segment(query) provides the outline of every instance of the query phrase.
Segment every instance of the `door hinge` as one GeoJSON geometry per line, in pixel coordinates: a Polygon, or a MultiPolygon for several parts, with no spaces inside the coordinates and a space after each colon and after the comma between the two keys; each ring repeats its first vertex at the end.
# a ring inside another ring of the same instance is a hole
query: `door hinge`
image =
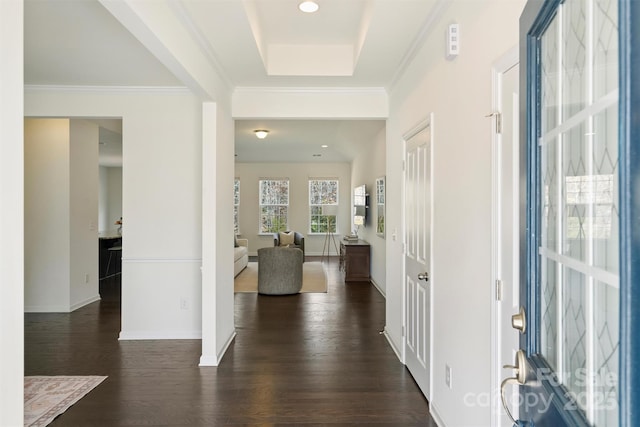
{"type": "Polygon", "coordinates": [[[497,279],[495,283],[496,285],[496,301],[502,301],[502,287],[503,289],[502,281],[499,279],[497,279]]]}
{"type": "Polygon", "coordinates": [[[495,132],[499,134],[503,133],[502,132],[502,115],[500,112],[496,111],[484,116],[487,117],[495,117],[495,132]]]}
{"type": "Polygon", "coordinates": [[[405,326],[402,326],[402,335],[404,338],[405,334],[405,326]]]}
{"type": "Polygon", "coordinates": [[[402,163],[402,171],[404,172],[406,169],[406,161],[403,160],[402,163]]]}

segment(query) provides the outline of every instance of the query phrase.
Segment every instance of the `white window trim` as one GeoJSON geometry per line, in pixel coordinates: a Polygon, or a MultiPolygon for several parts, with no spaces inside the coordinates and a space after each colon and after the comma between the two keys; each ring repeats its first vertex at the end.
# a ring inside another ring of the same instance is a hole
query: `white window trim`
{"type": "Polygon", "coordinates": [[[286,206],[287,210],[286,223],[285,230],[288,230],[288,222],[290,210],[290,199],[291,195],[290,188],[291,190],[290,178],[262,177],[261,177],[258,181],[258,236],[271,236],[276,232],[266,232],[262,231],[261,217],[262,207],[265,206],[286,206]],[[261,187],[263,181],[287,181],[287,204],[272,204],[264,205],[261,203],[262,193],[261,187]]]}
{"type": "MultiPolygon", "coordinates": [[[[338,178],[330,178],[314,177],[308,179],[308,183],[307,187],[308,191],[308,228],[307,233],[310,235],[324,235],[328,233],[326,231],[320,232],[311,232],[311,226],[312,222],[311,219],[312,215],[311,212],[311,208],[314,207],[335,206],[336,211],[339,209],[340,203],[339,197],[340,181],[338,178]],[[311,181],[336,181],[336,203],[330,204],[321,204],[319,205],[311,203],[311,181]]],[[[335,231],[332,232],[335,234],[339,228],[339,217],[338,212],[336,212],[335,217],[335,226],[334,224],[335,231]]]]}

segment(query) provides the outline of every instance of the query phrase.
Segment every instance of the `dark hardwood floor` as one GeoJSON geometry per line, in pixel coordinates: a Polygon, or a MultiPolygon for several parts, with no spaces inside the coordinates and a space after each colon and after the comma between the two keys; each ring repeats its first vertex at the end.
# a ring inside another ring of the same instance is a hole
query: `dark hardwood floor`
{"type": "Polygon", "coordinates": [[[235,294],[235,317],[237,336],[218,367],[197,367],[202,348],[198,340],[117,341],[120,328],[120,290],[118,277],[104,280],[101,286],[102,301],[91,304],[69,314],[25,314],[25,375],[109,375],[106,380],[55,420],[52,426],[152,426],[303,425],[307,426],[338,425],[436,426],[428,413],[428,405],[409,373],[399,361],[381,333],[385,323],[385,300],[372,285],[365,283],[345,283],[341,281],[336,259],[327,264],[329,290],[327,294],[304,294],[277,297],[242,294],[235,294]]]}

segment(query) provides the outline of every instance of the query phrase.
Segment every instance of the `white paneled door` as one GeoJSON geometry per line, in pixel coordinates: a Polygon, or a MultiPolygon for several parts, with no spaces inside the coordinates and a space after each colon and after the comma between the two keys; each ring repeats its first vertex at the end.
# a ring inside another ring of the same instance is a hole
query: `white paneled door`
{"type": "Polygon", "coordinates": [[[431,119],[406,137],[405,189],[405,301],[405,363],[417,383],[426,397],[430,399],[430,374],[431,296],[430,266],[431,250],[431,119]]]}

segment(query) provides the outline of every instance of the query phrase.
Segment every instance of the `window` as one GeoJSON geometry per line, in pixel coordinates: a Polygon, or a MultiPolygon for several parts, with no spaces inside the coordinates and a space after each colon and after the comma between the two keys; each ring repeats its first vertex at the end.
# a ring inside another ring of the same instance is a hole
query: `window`
{"type": "Polygon", "coordinates": [[[239,226],[239,216],[240,194],[240,178],[235,178],[234,185],[234,230],[236,235],[240,233],[239,226]]]}
{"type": "Polygon", "coordinates": [[[325,233],[330,232],[335,233],[337,228],[338,188],[338,180],[334,179],[309,179],[309,186],[310,222],[310,233],[325,233]]]}
{"type": "Polygon", "coordinates": [[[259,192],[260,218],[259,233],[262,234],[274,233],[280,231],[286,231],[289,200],[289,179],[263,179],[259,181],[259,192]]]}

